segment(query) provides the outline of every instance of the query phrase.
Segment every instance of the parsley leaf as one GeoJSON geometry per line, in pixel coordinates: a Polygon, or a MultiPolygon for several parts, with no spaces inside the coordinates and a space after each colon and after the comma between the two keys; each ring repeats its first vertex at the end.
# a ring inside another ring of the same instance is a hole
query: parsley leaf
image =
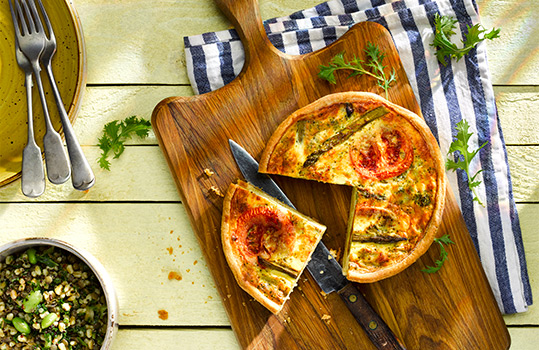
{"type": "Polygon", "coordinates": [[[446,169],[455,171],[459,169],[463,170],[466,172],[468,180],[468,185],[473,194],[473,200],[478,202],[482,206],[484,206],[477,194],[475,189],[480,185],[481,181],[477,180],[477,176],[483,171],[481,170],[478,171],[471,177],[469,167],[472,160],[475,156],[488,142],[483,143],[478,149],[470,152],[468,149],[468,142],[473,133],[469,133],[469,125],[466,120],[462,120],[456,124],[456,129],[458,132],[455,140],[451,143],[448,154],[455,152],[459,152],[461,156],[456,155],[456,160],[447,159],[446,164],[446,169]]]}
{"type": "Polygon", "coordinates": [[[141,138],[145,138],[148,136],[151,125],[150,121],[135,116],[131,116],[122,121],[116,120],[106,124],[103,129],[103,134],[99,141],[98,145],[102,151],[101,156],[98,160],[100,167],[107,170],[110,170],[110,162],[108,159],[109,154],[112,153],[114,158],[118,158],[125,150],[124,142],[132,137],[133,134],[141,138]]]}
{"type": "Polygon", "coordinates": [[[377,85],[384,89],[386,97],[388,96],[388,90],[391,84],[396,81],[396,72],[394,68],[388,77],[385,72],[386,66],[383,65],[385,54],[380,51],[377,45],[375,45],[369,42],[364,50],[368,59],[366,62],[354,56],[353,59],[347,62],[344,57],[344,52],[338,54],[331,60],[327,66],[320,65],[319,70],[318,77],[328,81],[333,84],[336,84],[335,71],[340,70],[350,70],[352,71],[349,77],[351,77],[365,74],[374,78],[377,80],[377,85]]]}
{"type": "Polygon", "coordinates": [[[460,48],[449,40],[455,34],[454,30],[458,21],[452,17],[435,14],[435,34],[433,42],[431,46],[437,48],[436,55],[439,61],[445,66],[447,65],[446,56],[459,60],[471,50],[480,42],[486,39],[492,40],[499,37],[500,28],[496,29],[495,28],[488,32],[479,23],[471,27],[468,26],[468,33],[462,41],[464,47],[460,48]]]}
{"type": "Polygon", "coordinates": [[[448,258],[448,254],[446,250],[445,249],[444,245],[455,244],[450,238],[448,234],[445,235],[439,238],[434,238],[434,242],[438,243],[440,247],[440,257],[439,259],[435,261],[435,266],[428,266],[424,269],[420,270],[423,272],[428,273],[434,273],[438,271],[442,267],[444,263],[448,258]]]}

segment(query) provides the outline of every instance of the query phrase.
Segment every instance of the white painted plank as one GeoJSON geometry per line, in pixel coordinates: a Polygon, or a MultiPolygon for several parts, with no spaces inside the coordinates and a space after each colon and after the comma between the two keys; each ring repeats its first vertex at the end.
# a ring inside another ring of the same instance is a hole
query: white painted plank
{"type": "MultiPolygon", "coordinates": [[[[149,83],[188,84],[183,49],[183,36],[226,29],[231,26],[211,0],[192,0],[184,1],[162,0],[153,1],[133,0],[112,1],[94,0],[77,0],[76,4],[80,15],[85,34],[88,57],[88,83],[94,84],[129,83],[149,83]]],[[[539,57],[536,40],[539,33],[539,26],[535,25],[535,12],[528,10],[537,6],[536,0],[526,0],[519,2],[500,0],[478,0],[484,25],[489,28],[494,26],[502,28],[501,38],[488,43],[490,69],[494,84],[536,84],[539,76],[539,57]]],[[[263,18],[287,15],[297,10],[314,6],[322,0],[266,0],[261,2],[261,13],[263,18]]]]}
{"type": "Polygon", "coordinates": [[[116,338],[113,344],[112,350],[123,350],[128,349],[132,350],[139,349],[194,350],[213,350],[217,349],[224,350],[236,350],[240,348],[232,329],[120,329],[116,338]]]}
{"type": "Polygon", "coordinates": [[[507,144],[539,144],[539,113],[536,112],[539,110],[539,86],[530,87],[498,86],[495,90],[496,103],[505,140],[507,144]]]}
{"type": "Polygon", "coordinates": [[[504,0],[477,0],[483,26],[489,30],[493,28],[501,28],[500,38],[487,41],[487,53],[493,84],[514,85],[536,85],[539,81],[539,53],[537,41],[539,34],[539,27],[537,23],[537,12],[538,4],[537,0],[510,1],[504,0]]]}
{"type": "MultiPolygon", "coordinates": [[[[98,147],[85,146],[84,151],[90,162],[96,176],[96,184],[88,192],[81,192],[74,189],[69,181],[61,185],[55,185],[48,183],[45,193],[36,199],[29,199],[23,196],[20,187],[20,180],[0,188],[0,202],[16,202],[29,201],[33,202],[86,201],[181,201],[170,171],[161,149],[156,145],[128,146],[120,158],[111,160],[111,171],[100,169],[96,161],[101,153],[98,147]]],[[[508,156],[514,190],[514,197],[517,202],[539,202],[539,146],[508,146],[508,156]]]]}
{"type": "MultiPolygon", "coordinates": [[[[103,132],[103,127],[106,123],[116,120],[122,120],[133,115],[149,120],[156,105],[165,98],[176,96],[192,96],[192,89],[186,86],[92,86],[85,89],[81,109],[74,124],[74,128],[79,141],[83,145],[96,145],[103,132]]],[[[508,144],[539,144],[539,114],[535,112],[539,109],[539,87],[495,87],[498,110],[505,139],[508,144]]],[[[156,145],[157,141],[154,134],[150,133],[149,137],[143,140],[136,138],[125,143],[132,144],[156,145]]]]}
{"type": "MultiPolygon", "coordinates": [[[[80,142],[84,145],[95,145],[102,134],[103,126],[108,122],[115,120],[121,120],[133,115],[150,120],[154,108],[161,100],[173,96],[189,96],[193,94],[191,88],[186,86],[105,86],[97,87],[93,86],[86,88],[83,99],[83,103],[74,127],[80,142]]],[[[505,140],[509,144],[539,144],[539,114],[535,112],[539,109],[539,87],[508,87],[502,86],[495,89],[498,110],[505,140]]],[[[137,139],[128,141],[128,144],[157,144],[156,137],[152,133],[144,142],[137,139]]]]}
{"type": "Polygon", "coordinates": [[[514,189],[514,197],[516,201],[531,201],[535,202],[539,201],[539,146],[508,146],[508,158],[512,177],[512,181],[514,189]]]}
{"type": "MultiPolygon", "coordinates": [[[[525,252],[527,260],[527,266],[533,295],[535,300],[534,305],[530,306],[527,312],[518,314],[503,316],[507,325],[539,325],[539,307],[537,304],[537,299],[539,295],[539,253],[539,235],[537,235],[537,229],[539,226],[539,204],[522,204],[517,205],[522,231],[525,252]]],[[[517,347],[513,349],[521,349],[517,347]]]]}
{"type": "MultiPolygon", "coordinates": [[[[76,5],[84,29],[88,56],[88,83],[96,84],[111,83],[158,83],[187,84],[188,80],[185,70],[185,62],[183,36],[227,29],[230,24],[211,0],[185,0],[181,1],[165,0],[152,1],[134,0],[109,1],[97,0],[77,0],[76,5]]],[[[265,18],[288,14],[305,7],[313,6],[318,2],[305,0],[297,1],[276,0],[268,2],[262,1],[261,14],[265,18]]]]}
{"type": "MultiPolygon", "coordinates": [[[[93,86],[86,88],[81,109],[74,127],[80,142],[84,145],[96,145],[106,123],[115,120],[121,120],[133,115],[150,120],[154,108],[161,100],[173,96],[188,96],[192,95],[191,87],[181,86],[105,86],[97,87],[93,86]]],[[[539,144],[539,114],[535,112],[539,109],[539,87],[496,87],[495,90],[498,110],[505,139],[508,144],[539,144]]],[[[130,140],[126,144],[158,144],[155,137],[152,133],[148,138],[142,141],[138,139],[130,140]]]]}
{"type": "Polygon", "coordinates": [[[91,147],[87,146],[82,148],[90,163],[96,177],[96,184],[87,191],[82,192],[74,189],[70,180],[60,185],[55,185],[47,182],[45,193],[40,197],[33,199],[26,198],[21,191],[21,182],[18,180],[0,189],[0,202],[25,202],[92,201],[175,201],[179,202],[180,198],[162,151],[157,145],[139,146],[127,147],[121,157],[117,159],[111,159],[111,170],[109,171],[100,168],[97,162],[102,150],[95,146],[91,147]]]}
{"type": "Polygon", "coordinates": [[[0,204],[0,245],[15,239],[40,236],[57,238],[87,250],[102,263],[111,276],[118,294],[120,309],[119,325],[201,325],[205,326],[228,325],[228,320],[198,244],[182,204],[73,204],[69,203],[55,204],[13,204],[0,204]],[[168,275],[173,271],[181,274],[182,280],[169,280],[168,275]],[[166,310],[169,315],[168,320],[160,320],[158,310],[166,310]]]}
{"type": "MultiPolygon", "coordinates": [[[[118,291],[121,311],[120,325],[228,325],[228,321],[184,210],[181,204],[146,203],[134,204],[128,203],[82,204],[62,203],[58,204],[22,203],[0,204],[0,221],[2,229],[0,244],[19,238],[35,236],[55,237],[85,248],[98,258],[110,273],[118,291]],[[179,271],[184,278],[180,281],[167,279],[170,271],[179,271]],[[168,321],[159,320],[157,312],[160,308],[169,311],[168,321]],[[171,255],[167,249],[173,248],[171,255]]],[[[536,253],[539,249],[539,238],[536,234],[536,229],[539,225],[539,204],[524,204],[518,206],[533,291],[538,296],[539,257],[536,253]]],[[[539,309],[532,305],[527,313],[504,317],[509,324],[539,325],[539,309]]]]}
{"type": "MultiPolygon", "coordinates": [[[[121,329],[113,344],[112,350],[137,349],[142,349],[193,350],[212,350],[216,349],[225,350],[235,350],[240,348],[237,342],[232,330],[216,329],[201,330],[193,329],[173,329],[167,330],[157,329],[121,329]]],[[[511,338],[511,349],[518,350],[536,350],[536,344],[529,340],[534,338],[537,333],[537,329],[533,327],[509,327],[509,331],[511,338]]]]}
{"type": "MultiPolygon", "coordinates": [[[[106,123],[117,120],[122,120],[133,115],[150,121],[153,110],[160,101],[171,96],[183,96],[192,95],[192,88],[184,86],[103,86],[101,87],[87,87],[84,93],[81,109],[74,124],[74,128],[79,141],[83,145],[96,145],[103,132],[103,128],[106,123]]],[[[127,144],[158,144],[153,132],[144,140],[137,138],[127,141],[127,144]]]]}
{"type": "Polygon", "coordinates": [[[509,327],[509,331],[511,339],[511,345],[510,349],[515,350],[537,350],[537,342],[534,340],[537,339],[538,329],[534,327],[509,327]]]}

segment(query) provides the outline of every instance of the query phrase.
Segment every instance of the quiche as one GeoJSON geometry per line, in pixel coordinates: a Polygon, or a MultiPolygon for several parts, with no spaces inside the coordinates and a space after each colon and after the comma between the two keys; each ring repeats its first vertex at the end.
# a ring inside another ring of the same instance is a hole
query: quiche
{"type": "Polygon", "coordinates": [[[273,313],[277,314],[289,297],[316,246],[324,234],[326,227],[280,202],[249,183],[239,180],[229,186],[224,201],[221,228],[222,243],[227,262],[240,286],[244,290],[273,313]]]}
{"type": "Polygon", "coordinates": [[[443,158],[435,138],[422,118],[410,111],[372,93],[360,92],[345,92],[326,96],[294,112],[282,122],[271,137],[262,155],[259,168],[260,172],[354,187],[343,259],[343,272],[349,280],[360,282],[373,282],[396,274],[416,261],[431,245],[440,223],[445,198],[446,182],[443,158]]]}

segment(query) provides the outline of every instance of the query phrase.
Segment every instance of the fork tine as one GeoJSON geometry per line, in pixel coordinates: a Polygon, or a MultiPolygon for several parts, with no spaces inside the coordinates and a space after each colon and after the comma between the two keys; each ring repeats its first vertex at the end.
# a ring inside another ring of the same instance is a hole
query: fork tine
{"type": "MultiPolygon", "coordinates": [[[[26,0],[20,0],[20,2],[22,2],[25,14],[25,16],[27,20],[30,31],[30,33],[34,33],[37,32],[36,29],[34,22],[34,20],[27,3],[26,0]]],[[[24,21],[24,17],[21,13],[21,21],[24,21]]]]}
{"type": "Polygon", "coordinates": [[[16,39],[16,44],[18,47],[18,38],[20,35],[20,29],[19,25],[18,16],[15,14],[12,2],[13,1],[9,0],[10,11],[14,25],[15,32],[17,40],[16,39]]]}
{"type": "Polygon", "coordinates": [[[38,0],[38,1],[40,8],[40,12],[44,21],[49,35],[49,39],[51,39],[55,38],[53,29],[47,13],[41,0],[38,0]]]}
{"type": "Polygon", "coordinates": [[[43,33],[44,31],[43,25],[42,24],[41,17],[40,17],[36,7],[35,2],[34,0],[28,0],[30,9],[31,10],[36,27],[37,31],[43,33]]]}
{"type": "Polygon", "coordinates": [[[21,7],[18,0],[14,0],[15,5],[16,13],[17,14],[13,13],[13,18],[14,24],[16,21],[16,29],[17,27],[16,34],[19,41],[21,36],[25,36],[29,34],[28,27],[24,18],[21,7]]]}

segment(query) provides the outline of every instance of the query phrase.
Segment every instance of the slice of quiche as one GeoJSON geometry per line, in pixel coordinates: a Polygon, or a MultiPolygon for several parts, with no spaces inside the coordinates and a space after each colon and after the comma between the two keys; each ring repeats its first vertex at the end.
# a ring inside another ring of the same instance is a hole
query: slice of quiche
{"type": "Polygon", "coordinates": [[[241,180],[230,185],[224,200],[221,231],[223,248],[228,263],[240,287],[275,314],[279,312],[290,295],[315,248],[327,227],[289,207],[250,184],[241,180]]]}

